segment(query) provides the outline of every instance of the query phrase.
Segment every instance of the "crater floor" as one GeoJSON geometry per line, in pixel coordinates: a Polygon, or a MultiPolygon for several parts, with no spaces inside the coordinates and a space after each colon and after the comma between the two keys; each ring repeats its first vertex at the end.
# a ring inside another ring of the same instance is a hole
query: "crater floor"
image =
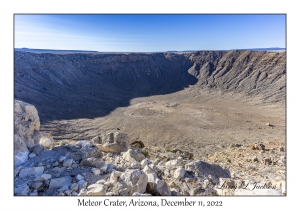
{"type": "Polygon", "coordinates": [[[86,118],[70,120],[57,120],[47,122],[41,125],[41,130],[52,133],[57,140],[69,139],[80,140],[88,140],[101,133],[110,132],[123,132],[128,134],[132,140],[138,140],[142,141],[149,147],[154,146],[164,150],[168,148],[173,149],[177,148],[191,152],[198,158],[218,151],[232,143],[248,144],[267,141],[278,140],[284,141],[286,129],[285,124],[285,108],[281,106],[270,104],[261,105],[259,100],[231,94],[222,94],[215,92],[205,93],[191,87],[181,91],[166,95],[161,95],[132,99],[128,107],[119,107],[113,111],[108,115],[91,119],[86,118]]]}

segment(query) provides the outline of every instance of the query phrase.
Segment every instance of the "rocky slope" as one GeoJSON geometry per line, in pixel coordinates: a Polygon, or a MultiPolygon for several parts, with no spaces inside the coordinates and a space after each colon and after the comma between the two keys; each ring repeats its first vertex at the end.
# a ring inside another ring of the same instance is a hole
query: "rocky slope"
{"type": "MultiPolygon", "coordinates": [[[[251,146],[237,144],[233,144],[222,152],[207,157],[200,160],[195,160],[192,153],[178,149],[162,151],[153,147],[149,147],[140,141],[132,141],[129,136],[123,133],[117,133],[99,134],[90,141],[73,141],[67,140],[55,143],[48,137],[46,141],[42,138],[37,142],[28,145],[30,152],[22,155],[27,157],[22,162],[15,165],[14,172],[14,195],[49,196],[79,196],[84,195],[111,196],[154,195],[169,196],[184,195],[188,196],[219,195],[285,195],[285,166],[286,162],[285,155],[285,149],[283,142],[272,142],[266,145],[259,143],[251,146]]],[[[19,152],[20,145],[31,142],[32,137],[28,135],[21,135],[21,133],[32,133],[32,127],[28,124],[39,125],[36,109],[31,105],[15,100],[15,106],[21,109],[15,108],[15,127],[23,126],[22,129],[15,129],[15,155],[19,152]],[[16,141],[22,137],[24,142],[16,141]]]]}
{"type": "Polygon", "coordinates": [[[14,68],[14,97],[35,105],[41,113],[42,122],[57,119],[67,119],[90,118],[105,116],[118,107],[127,107],[133,98],[173,93],[192,86],[200,90],[240,93],[244,95],[257,96],[261,101],[285,104],[285,96],[286,85],[285,81],[286,65],[286,53],[258,51],[235,51],[223,52],[205,51],[190,53],[155,53],[145,54],[141,53],[125,54],[111,54],[79,53],[61,54],[16,52],[14,68]]]}

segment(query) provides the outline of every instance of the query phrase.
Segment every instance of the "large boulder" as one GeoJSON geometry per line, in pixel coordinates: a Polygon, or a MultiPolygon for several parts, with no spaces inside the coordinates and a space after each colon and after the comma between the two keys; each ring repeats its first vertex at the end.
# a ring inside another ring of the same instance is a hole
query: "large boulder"
{"type": "Polygon", "coordinates": [[[111,152],[118,153],[123,152],[128,150],[129,140],[127,134],[116,132],[115,133],[111,133],[103,134],[97,136],[92,139],[92,141],[101,151],[106,152],[111,152]]]}
{"type": "Polygon", "coordinates": [[[29,151],[35,150],[34,154],[38,155],[43,149],[51,149],[54,147],[54,143],[53,138],[51,134],[43,133],[39,131],[40,127],[40,121],[37,109],[32,105],[15,99],[14,110],[14,161],[15,167],[23,163],[28,159],[28,155],[29,151]],[[34,147],[40,145],[43,147],[34,147]]]}
{"type": "Polygon", "coordinates": [[[39,131],[40,125],[40,120],[39,118],[37,109],[32,105],[15,99],[14,104],[14,134],[17,134],[25,143],[27,147],[28,148],[29,148],[35,145],[34,139],[33,137],[35,133],[35,132],[39,131]]]}
{"type": "Polygon", "coordinates": [[[231,172],[227,169],[223,169],[221,166],[214,164],[210,164],[206,162],[200,161],[195,161],[185,165],[185,170],[190,171],[194,173],[196,177],[199,177],[203,179],[208,178],[210,178],[212,182],[216,184],[217,183],[219,182],[219,178],[231,178],[230,173],[231,172]]]}
{"type": "Polygon", "coordinates": [[[144,193],[146,190],[148,179],[147,175],[142,171],[138,169],[127,169],[119,178],[119,180],[116,185],[116,189],[118,190],[119,194],[119,195],[130,196],[134,193],[136,192],[140,193],[144,193]]]}
{"type": "Polygon", "coordinates": [[[17,166],[23,163],[28,159],[29,149],[39,143],[33,138],[39,130],[40,126],[40,122],[37,110],[33,105],[17,100],[15,100],[14,103],[14,165],[17,166]]]}

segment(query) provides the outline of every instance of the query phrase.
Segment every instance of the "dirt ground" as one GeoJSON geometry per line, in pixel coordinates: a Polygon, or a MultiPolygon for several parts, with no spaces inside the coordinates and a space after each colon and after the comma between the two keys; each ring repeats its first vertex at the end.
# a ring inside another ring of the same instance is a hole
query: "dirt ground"
{"type": "Polygon", "coordinates": [[[138,98],[132,99],[129,107],[119,107],[112,111],[109,115],[92,119],[61,120],[51,121],[41,125],[41,131],[49,132],[53,135],[55,140],[73,139],[76,140],[89,140],[100,133],[113,132],[123,132],[128,134],[132,141],[139,140],[144,142],[146,146],[151,147],[152,146],[161,148],[162,150],[176,148],[188,151],[193,153],[195,158],[200,158],[224,149],[231,143],[248,144],[276,140],[285,141],[286,131],[286,114],[284,106],[276,104],[264,104],[257,98],[249,98],[237,94],[229,93],[223,94],[216,91],[205,92],[193,86],[190,87],[178,92],[166,95],[156,95],[148,97],[138,98]]]}

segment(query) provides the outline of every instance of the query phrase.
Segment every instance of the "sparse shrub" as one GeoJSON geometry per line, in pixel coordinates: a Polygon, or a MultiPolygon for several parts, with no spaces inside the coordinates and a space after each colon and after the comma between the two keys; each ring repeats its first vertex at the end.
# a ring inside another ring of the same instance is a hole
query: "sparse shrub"
{"type": "Polygon", "coordinates": [[[167,149],[164,151],[168,152],[172,152],[173,151],[169,148],[165,148],[167,149]]]}
{"type": "Polygon", "coordinates": [[[116,186],[113,186],[112,191],[115,191],[116,190],[116,186]]]}
{"type": "Polygon", "coordinates": [[[146,157],[150,156],[149,155],[149,151],[144,149],[140,151],[142,152],[141,153],[146,157]]]}

